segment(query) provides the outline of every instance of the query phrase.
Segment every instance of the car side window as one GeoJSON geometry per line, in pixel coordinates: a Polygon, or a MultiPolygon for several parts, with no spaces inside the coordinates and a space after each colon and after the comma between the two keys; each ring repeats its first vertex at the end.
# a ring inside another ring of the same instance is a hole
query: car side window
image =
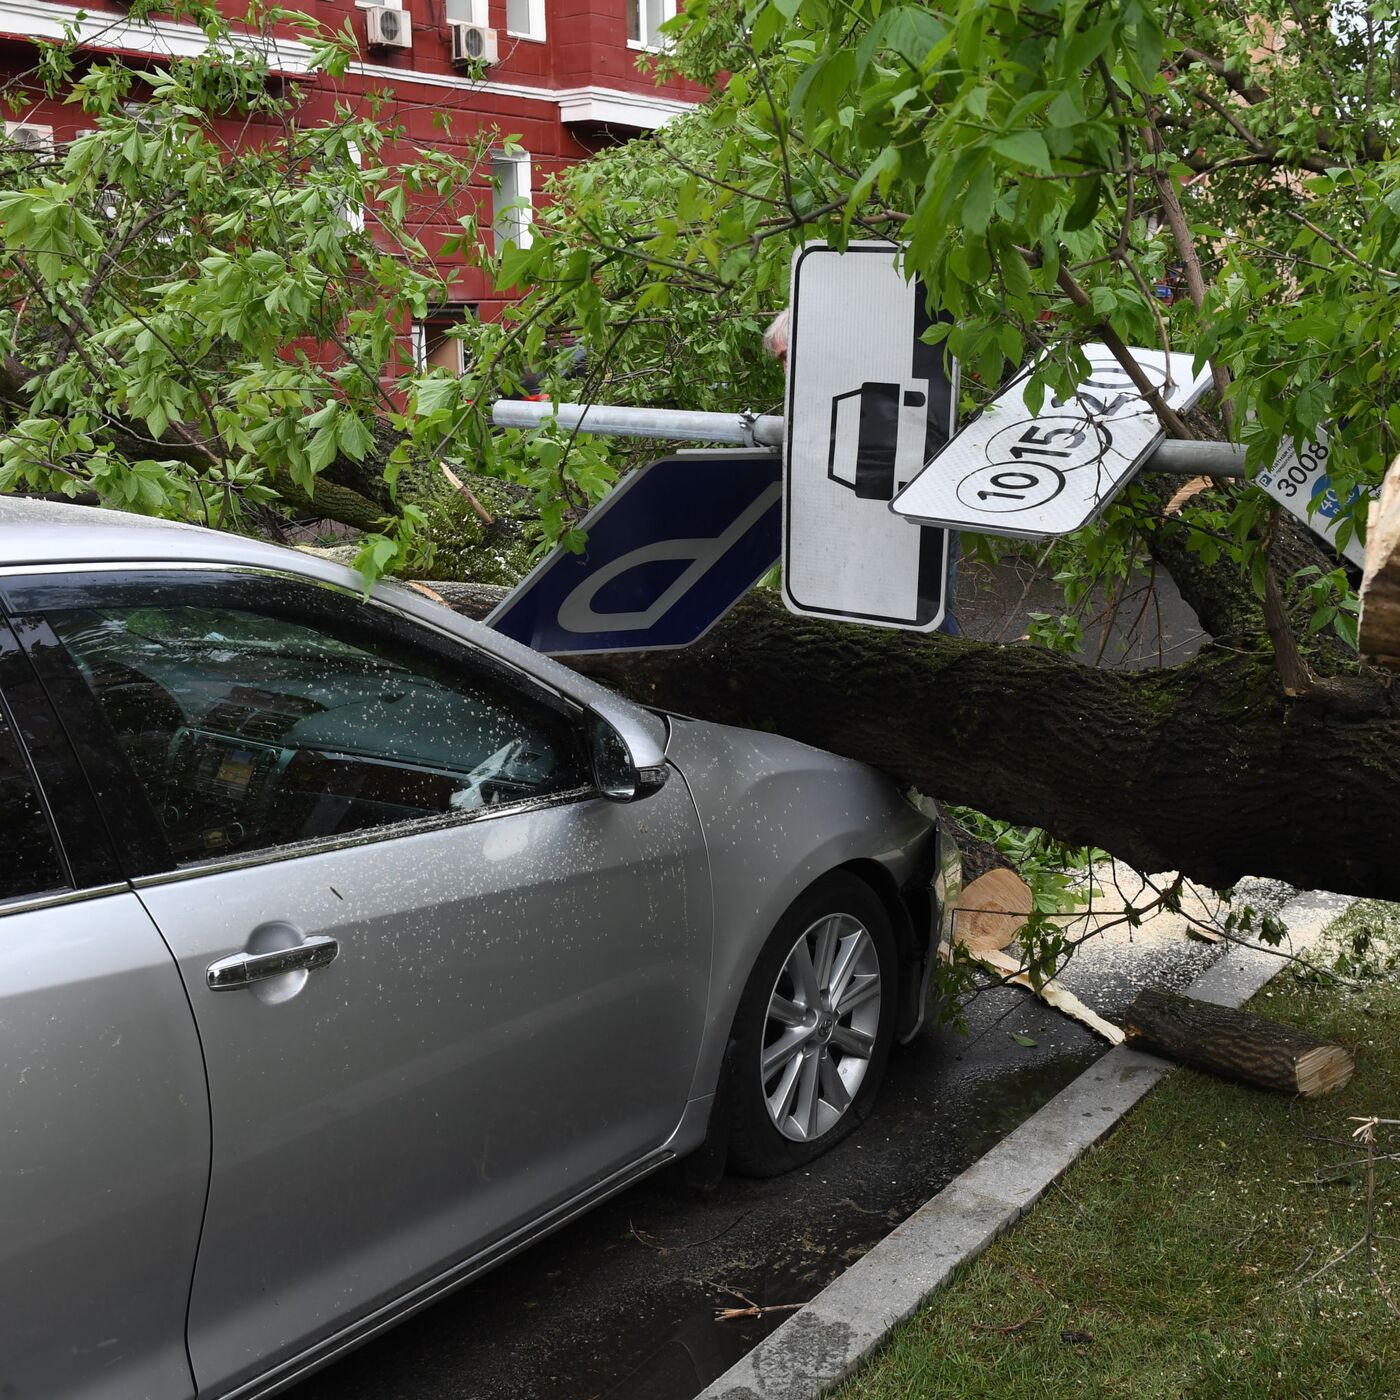
{"type": "Polygon", "coordinates": [[[2,706],[0,706],[0,901],[51,892],[67,885],[47,819],[19,744],[2,706]]]}
{"type": "Polygon", "coordinates": [[[577,725],[569,716],[486,670],[414,644],[399,627],[373,625],[366,607],[331,591],[284,581],[271,593],[268,580],[249,579],[206,587],[193,580],[176,596],[168,585],[139,603],[130,588],[86,606],[46,611],[47,620],[96,698],[163,829],[175,861],[185,864],[425,818],[436,818],[578,790],[587,783],[577,725]]]}

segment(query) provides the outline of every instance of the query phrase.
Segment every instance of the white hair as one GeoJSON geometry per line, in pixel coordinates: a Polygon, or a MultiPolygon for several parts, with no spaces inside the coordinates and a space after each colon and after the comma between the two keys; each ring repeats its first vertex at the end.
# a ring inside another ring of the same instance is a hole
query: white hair
{"type": "Polygon", "coordinates": [[[789,346],[789,310],[785,307],[772,321],[763,334],[762,343],[766,352],[780,359],[787,354],[789,346]]]}

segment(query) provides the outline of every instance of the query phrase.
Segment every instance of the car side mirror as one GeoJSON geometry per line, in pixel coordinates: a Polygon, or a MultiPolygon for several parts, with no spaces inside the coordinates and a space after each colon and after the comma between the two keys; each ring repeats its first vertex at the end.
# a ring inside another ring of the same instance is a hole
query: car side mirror
{"type": "Polygon", "coordinates": [[[595,715],[590,718],[588,733],[589,754],[595,783],[603,795],[612,801],[627,802],[638,800],[657,791],[665,784],[668,773],[663,754],[646,754],[646,761],[641,763],[621,734],[606,721],[595,715]]]}

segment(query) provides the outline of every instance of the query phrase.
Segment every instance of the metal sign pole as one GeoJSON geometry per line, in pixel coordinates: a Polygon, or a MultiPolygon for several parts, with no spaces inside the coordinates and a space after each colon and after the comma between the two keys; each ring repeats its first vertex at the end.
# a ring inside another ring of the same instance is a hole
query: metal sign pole
{"type": "Polygon", "coordinates": [[[493,407],[493,423],[498,427],[528,428],[555,420],[561,428],[594,434],[674,441],[690,441],[748,447],[782,448],[785,419],[775,415],[735,414],[605,405],[506,400],[498,400],[493,407]]]}
{"type": "MultiPolygon", "coordinates": [[[[600,435],[672,441],[693,441],[737,446],[781,448],[785,425],[783,416],[654,409],[625,406],[500,400],[493,407],[493,421],[498,427],[531,428],[554,420],[567,429],[600,435]]],[[[1180,475],[1243,479],[1246,448],[1231,443],[1166,440],[1144,461],[1141,469],[1180,475]]]]}

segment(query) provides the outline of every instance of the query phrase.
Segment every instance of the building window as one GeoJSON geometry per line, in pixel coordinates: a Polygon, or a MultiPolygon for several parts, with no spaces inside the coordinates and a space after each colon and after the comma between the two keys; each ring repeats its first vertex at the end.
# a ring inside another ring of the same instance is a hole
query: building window
{"type": "Polygon", "coordinates": [[[446,17],[449,23],[482,27],[488,27],[489,23],[487,0],[446,0],[446,17]]]}
{"type": "Polygon", "coordinates": [[[531,165],[528,153],[513,155],[499,153],[493,156],[491,170],[494,187],[492,221],[497,254],[501,253],[508,242],[522,248],[530,247],[531,241],[532,205],[531,165]]]}
{"type": "Polygon", "coordinates": [[[545,19],[545,0],[506,0],[507,33],[513,37],[542,42],[546,38],[545,19]]]}
{"type": "Polygon", "coordinates": [[[664,38],[660,32],[660,26],[676,15],[676,0],[627,0],[628,42],[630,46],[654,50],[664,46],[664,38]]]}
{"type": "Polygon", "coordinates": [[[412,325],[412,338],[415,367],[418,373],[427,373],[440,368],[460,377],[467,372],[472,362],[469,342],[450,333],[465,326],[475,319],[475,308],[463,306],[444,310],[412,325]]]}
{"type": "MultiPolygon", "coordinates": [[[[339,205],[340,218],[348,230],[355,233],[365,232],[366,223],[364,206],[357,201],[347,200],[339,205]]],[[[362,168],[363,164],[362,154],[356,141],[351,140],[346,142],[346,155],[351,164],[358,168],[362,168]]]]}

